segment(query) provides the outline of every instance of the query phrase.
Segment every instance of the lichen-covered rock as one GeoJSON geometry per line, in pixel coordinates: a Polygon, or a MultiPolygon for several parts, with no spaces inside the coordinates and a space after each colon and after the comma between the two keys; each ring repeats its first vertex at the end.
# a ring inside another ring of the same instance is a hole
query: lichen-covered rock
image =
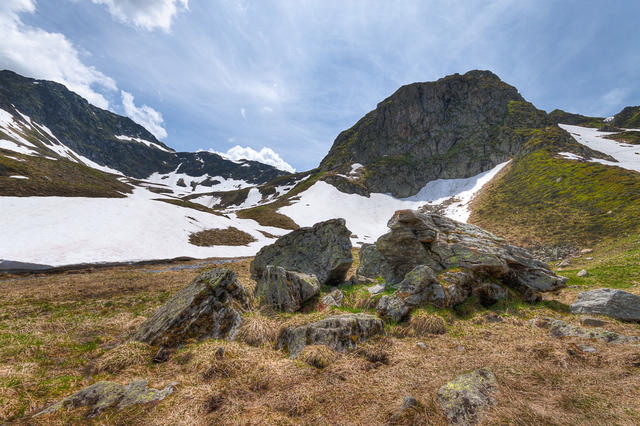
{"type": "Polygon", "coordinates": [[[393,268],[387,262],[381,253],[377,249],[375,244],[363,244],[360,249],[359,256],[360,262],[356,274],[362,277],[367,277],[371,279],[376,279],[381,278],[386,282],[393,282],[394,275],[393,268]]]}
{"type": "Polygon", "coordinates": [[[259,300],[260,304],[270,306],[280,311],[289,312],[294,312],[298,310],[302,307],[303,303],[317,295],[321,289],[317,278],[313,275],[290,271],[278,266],[268,265],[265,269],[262,276],[258,281],[255,291],[255,297],[259,300]]]}
{"type": "Polygon", "coordinates": [[[437,307],[443,307],[447,305],[447,296],[442,286],[435,275],[432,269],[424,265],[419,265],[405,275],[405,279],[397,285],[397,289],[392,296],[383,296],[378,303],[376,309],[379,315],[390,319],[397,322],[405,319],[413,308],[425,303],[430,303],[437,307]]]}
{"type": "Polygon", "coordinates": [[[457,377],[452,381],[442,386],[438,391],[437,395],[437,400],[449,421],[453,425],[470,425],[475,424],[481,419],[482,413],[488,406],[495,403],[495,396],[498,390],[497,382],[493,373],[487,368],[482,368],[457,377]]]}
{"type": "Polygon", "coordinates": [[[554,320],[546,317],[542,322],[547,322],[550,329],[548,334],[552,337],[575,337],[593,339],[615,344],[640,344],[640,336],[627,336],[599,328],[592,329],[588,329],[560,320],[554,320]]]}
{"type": "Polygon", "coordinates": [[[471,274],[463,271],[446,271],[438,276],[439,281],[444,288],[448,297],[447,306],[454,306],[463,302],[471,295],[473,284],[475,284],[475,280],[471,274]]]}
{"type": "Polygon", "coordinates": [[[580,293],[577,300],[570,307],[572,313],[577,314],[590,314],[605,315],[609,317],[626,321],[640,321],[640,296],[620,290],[605,288],[601,288],[580,293]]]}
{"type": "Polygon", "coordinates": [[[322,305],[329,307],[331,306],[338,307],[342,306],[342,304],[344,297],[344,293],[339,289],[334,289],[328,294],[324,296],[321,300],[322,305]]]}
{"type": "Polygon", "coordinates": [[[292,359],[297,357],[307,345],[324,345],[336,351],[343,351],[355,349],[358,343],[383,332],[384,328],[382,321],[373,315],[365,314],[344,314],[326,318],[315,322],[300,326],[285,327],[280,333],[277,340],[277,348],[287,351],[292,359]]]}
{"type": "Polygon", "coordinates": [[[108,408],[115,408],[119,410],[131,405],[149,403],[162,400],[172,393],[176,384],[177,383],[173,383],[160,390],[148,388],[146,380],[138,380],[130,382],[126,387],[116,382],[104,381],[98,382],[71,395],[52,405],[34,416],[51,413],[63,408],[72,408],[87,407],[87,416],[92,417],[98,415],[108,408]]]}
{"type": "Polygon", "coordinates": [[[263,274],[268,265],[280,266],[289,271],[293,271],[315,275],[321,284],[332,285],[337,285],[342,283],[353,261],[351,250],[350,231],[346,228],[344,219],[334,219],[318,223],[311,227],[300,228],[281,237],[274,243],[261,249],[256,255],[250,266],[252,278],[258,280],[263,274]]]}
{"type": "Polygon", "coordinates": [[[136,330],[133,337],[136,340],[158,346],[173,347],[180,345],[189,339],[220,338],[232,339],[235,335],[242,320],[240,314],[250,307],[250,299],[244,287],[238,282],[236,274],[228,269],[218,268],[201,274],[188,285],[177,293],[136,330]]]}
{"type": "Polygon", "coordinates": [[[380,237],[375,244],[377,250],[391,269],[389,285],[403,281],[405,275],[418,265],[425,265],[438,272],[453,268],[459,268],[473,275],[477,282],[490,281],[499,281],[521,292],[531,299],[531,293],[557,290],[565,286],[566,278],[557,276],[546,264],[537,260],[526,250],[510,245],[502,239],[476,226],[458,222],[440,215],[410,210],[400,210],[395,213],[388,223],[390,232],[380,237]]]}
{"type": "Polygon", "coordinates": [[[485,282],[480,284],[473,287],[472,294],[477,297],[480,302],[483,306],[489,306],[496,303],[497,301],[508,298],[509,294],[508,290],[501,286],[495,283],[489,282],[485,282]]]}

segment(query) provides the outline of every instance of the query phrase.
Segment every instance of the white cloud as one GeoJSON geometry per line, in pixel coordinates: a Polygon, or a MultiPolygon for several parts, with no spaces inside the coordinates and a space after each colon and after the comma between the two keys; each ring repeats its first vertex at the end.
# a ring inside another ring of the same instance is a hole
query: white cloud
{"type": "Polygon", "coordinates": [[[110,90],[117,90],[114,80],[95,69],[82,63],[79,53],[70,41],[63,35],[59,33],[53,33],[25,25],[19,17],[20,13],[35,13],[35,3],[31,0],[2,0],[0,7],[0,69],[9,69],[24,75],[41,79],[53,80],[61,83],[88,100],[92,104],[105,109],[109,106],[107,99],[95,87],[101,87],[110,90]]]}
{"type": "Polygon", "coordinates": [[[233,161],[237,161],[243,159],[255,161],[270,165],[282,170],[293,173],[295,170],[292,166],[283,160],[276,152],[269,148],[263,147],[259,152],[250,147],[241,147],[240,145],[236,145],[224,153],[218,152],[210,148],[209,151],[220,155],[225,158],[233,161]]]}
{"type": "Polygon", "coordinates": [[[150,31],[158,28],[169,32],[173,18],[179,11],[188,10],[188,0],[91,0],[95,4],[102,4],[107,6],[110,14],[120,22],[136,25],[134,26],[150,31]]]}
{"type": "Polygon", "coordinates": [[[246,112],[245,108],[241,108],[240,111],[242,117],[246,119],[246,112]]]}
{"type": "Polygon", "coordinates": [[[167,133],[163,126],[164,120],[161,113],[146,105],[142,105],[141,107],[137,107],[134,102],[134,98],[132,94],[125,91],[121,91],[122,101],[126,115],[129,116],[132,120],[146,128],[150,132],[159,139],[167,138],[167,133]]]}

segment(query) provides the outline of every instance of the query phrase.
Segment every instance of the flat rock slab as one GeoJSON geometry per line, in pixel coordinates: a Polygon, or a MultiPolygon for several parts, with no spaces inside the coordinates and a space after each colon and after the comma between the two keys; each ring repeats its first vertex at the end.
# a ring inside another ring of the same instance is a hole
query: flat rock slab
{"type": "Polygon", "coordinates": [[[238,281],[235,273],[227,269],[218,268],[202,273],[197,277],[186,287],[179,291],[135,331],[133,339],[153,345],[169,347],[174,347],[184,343],[188,339],[220,338],[233,339],[242,321],[240,313],[250,308],[250,298],[245,289],[238,281]]]}
{"type": "Polygon", "coordinates": [[[437,395],[437,400],[449,421],[453,425],[470,425],[478,423],[484,410],[489,406],[495,403],[495,396],[498,390],[497,382],[493,373],[487,368],[482,368],[457,377],[452,381],[439,388],[437,395]]]}
{"type": "Polygon", "coordinates": [[[315,296],[320,292],[320,285],[317,278],[313,275],[290,271],[278,266],[268,265],[265,269],[262,276],[258,281],[255,290],[255,297],[259,300],[260,304],[270,306],[277,310],[285,312],[296,312],[302,307],[303,303],[309,300],[315,296]]]}
{"type": "Polygon", "coordinates": [[[72,408],[87,407],[87,417],[93,417],[98,415],[108,408],[115,408],[120,410],[131,405],[149,403],[162,400],[172,393],[176,384],[177,383],[173,383],[160,390],[148,388],[146,380],[131,381],[126,387],[116,382],[104,381],[100,381],[69,396],[38,413],[33,417],[45,414],[52,413],[62,408],[72,408]]]}
{"type": "Polygon", "coordinates": [[[640,321],[640,296],[620,290],[605,288],[601,288],[580,293],[577,300],[570,306],[571,312],[575,314],[589,314],[604,315],[613,318],[626,321],[640,321]]]}
{"type": "Polygon", "coordinates": [[[640,344],[640,337],[636,336],[627,336],[599,328],[591,328],[589,329],[574,325],[561,320],[555,320],[547,318],[540,321],[546,326],[550,328],[549,333],[550,337],[575,337],[593,339],[615,344],[640,344]]]}
{"type": "Polygon", "coordinates": [[[307,345],[324,345],[336,351],[344,351],[355,349],[358,343],[378,334],[383,333],[384,329],[383,322],[375,316],[368,314],[344,314],[326,318],[309,324],[284,328],[279,335],[276,348],[286,350],[292,359],[297,357],[307,345]]]}
{"type": "Polygon", "coordinates": [[[289,271],[293,271],[315,275],[322,285],[338,285],[344,282],[347,273],[353,262],[351,251],[350,231],[346,228],[344,219],[333,219],[318,223],[310,227],[301,228],[281,237],[274,243],[261,249],[256,255],[250,266],[252,278],[256,280],[260,279],[268,265],[280,266],[289,271]]]}

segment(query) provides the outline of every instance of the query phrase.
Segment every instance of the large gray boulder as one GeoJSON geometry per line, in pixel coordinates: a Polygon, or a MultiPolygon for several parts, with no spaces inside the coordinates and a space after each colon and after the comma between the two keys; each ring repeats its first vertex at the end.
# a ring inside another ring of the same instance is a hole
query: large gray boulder
{"type": "MultiPolygon", "coordinates": [[[[395,284],[401,282],[407,273],[419,265],[425,265],[438,272],[453,268],[460,268],[470,273],[480,282],[497,280],[522,292],[529,299],[533,293],[551,291],[564,287],[567,279],[556,275],[546,264],[537,260],[526,250],[510,245],[504,240],[476,226],[462,223],[437,214],[408,210],[400,210],[395,213],[388,223],[390,232],[380,237],[376,243],[376,256],[381,255],[384,260],[383,267],[391,270],[387,284],[395,284]]],[[[368,257],[375,253],[372,249],[361,254],[361,263],[370,264],[368,257]]],[[[369,266],[367,270],[371,276],[371,272],[374,268],[369,266]]]]}
{"type": "Polygon", "coordinates": [[[601,288],[580,293],[577,300],[570,306],[571,312],[575,314],[592,314],[605,315],[609,317],[626,321],[640,321],[640,296],[620,290],[605,288],[601,288]]]}
{"type": "Polygon", "coordinates": [[[219,268],[201,274],[188,285],[177,293],[136,330],[133,339],[146,343],[168,347],[175,347],[189,339],[220,338],[232,339],[236,334],[242,320],[240,314],[250,307],[250,298],[245,289],[238,281],[235,273],[227,269],[219,268]]]}
{"type": "Polygon", "coordinates": [[[136,380],[125,386],[115,382],[105,381],[97,382],[73,394],[50,406],[44,410],[34,415],[37,416],[54,412],[62,408],[69,408],[73,409],[81,407],[87,407],[87,417],[93,417],[98,415],[108,408],[115,408],[119,410],[135,404],[143,404],[150,403],[162,400],[173,392],[175,383],[170,384],[163,389],[159,390],[148,388],[146,380],[136,380]]]}
{"type": "Polygon", "coordinates": [[[256,280],[260,279],[268,265],[281,266],[287,270],[316,275],[320,284],[335,285],[342,283],[353,261],[351,250],[351,232],[346,228],[344,219],[334,219],[318,223],[311,227],[300,228],[281,237],[274,243],[261,249],[256,255],[250,266],[252,278],[256,280]]]}
{"type": "Polygon", "coordinates": [[[482,368],[473,371],[467,374],[460,375],[440,388],[437,393],[437,400],[449,421],[453,425],[470,425],[478,423],[481,419],[483,411],[489,406],[496,403],[495,396],[498,390],[497,382],[493,373],[487,368],[482,368]]]}
{"type": "Polygon", "coordinates": [[[281,267],[277,266],[268,265],[265,269],[262,276],[258,281],[255,290],[255,296],[261,305],[265,305],[270,306],[280,311],[289,312],[293,312],[297,311],[302,307],[303,303],[317,295],[321,289],[317,278],[313,275],[305,274],[297,272],[288,271],[281,267]]]}
{"type": "Polygon", "coordinates": [[[279,335],[276,348],[287,351],[292,359],[297,357],[307,345],[324,345],[336,351],[344,351],[356,348],[358,342],[363,341],[375,335],[383,333],[384,327],[382,321],[375,316],[367,314],[344,314],[326,318],[315,322],[300,326],[293,326],[284,328],[279,335]]]}

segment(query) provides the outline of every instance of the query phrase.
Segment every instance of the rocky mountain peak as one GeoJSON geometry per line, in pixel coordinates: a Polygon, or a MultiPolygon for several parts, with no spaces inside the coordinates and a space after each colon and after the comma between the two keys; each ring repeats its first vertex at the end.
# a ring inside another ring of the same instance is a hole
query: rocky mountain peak
{"type": "Polygon", "coordinates": [[[321,163],[322,170],[344,173],[356,162],[366,167],[359,183],[371,192],[388,192],[400,197],[413,195],[428,182],[440,178],[464,178],[483,172],[508,159],[520,147],[522,140],[513,134],[504,135],[503,128],[542,127],[550,123],[544,112],[537,109],[520,95],[516,88],[504,82],[490,71],[473,70],[462,75],[454,74],[432,82],[415,83],[403,86],[360,120],[351,128],[340,133],[328,154],[321,163]]]}

